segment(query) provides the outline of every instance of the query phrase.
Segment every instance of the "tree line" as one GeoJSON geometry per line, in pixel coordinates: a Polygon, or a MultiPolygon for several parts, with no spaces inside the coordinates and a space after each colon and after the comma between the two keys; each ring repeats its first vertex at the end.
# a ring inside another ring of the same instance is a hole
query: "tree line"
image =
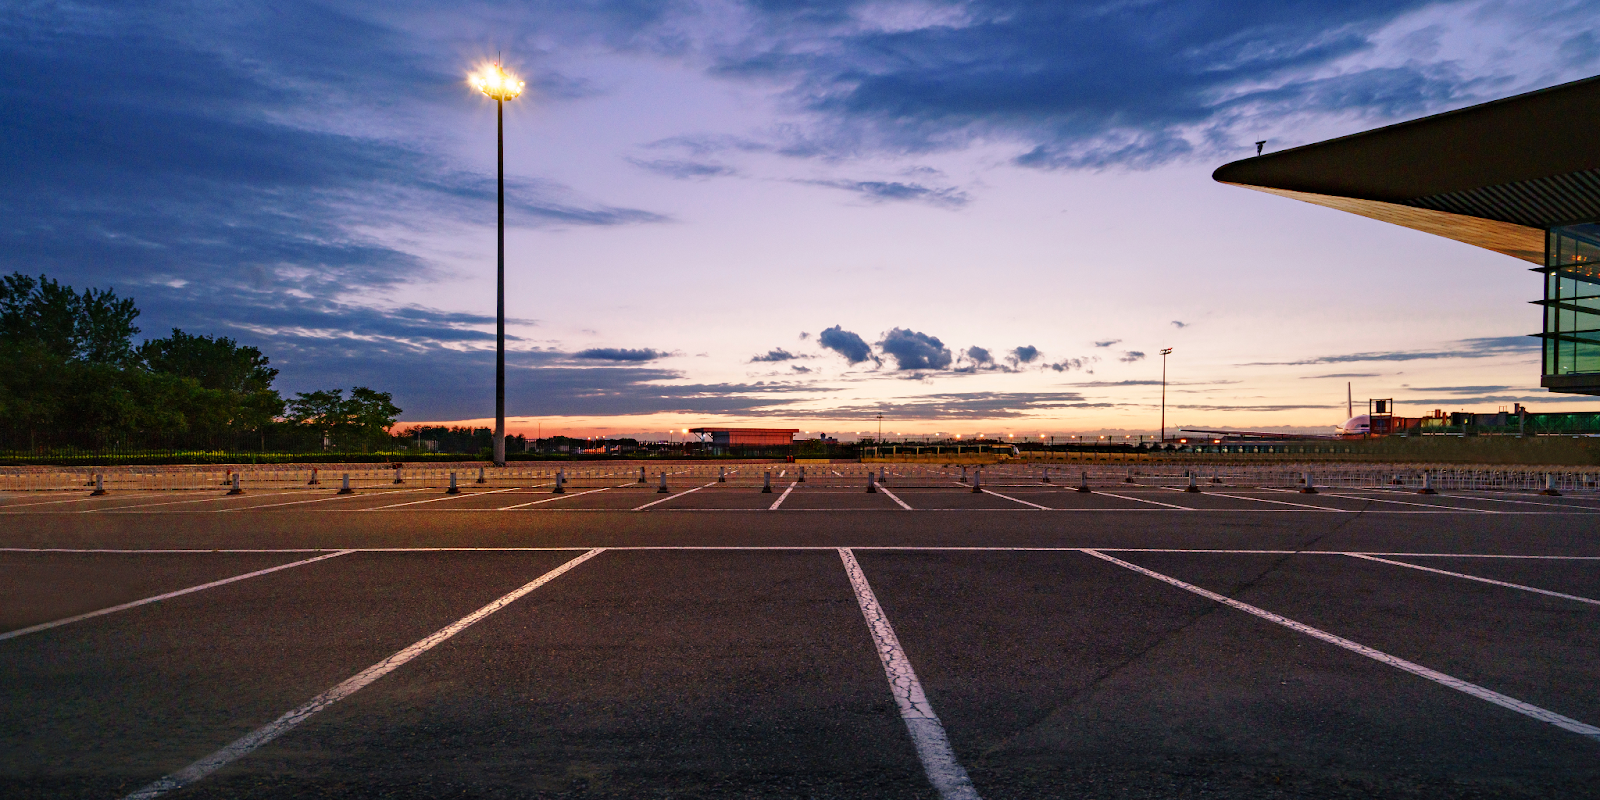
{"type": "Polygon", "coordinates": [[[390,449],[390,430],[401,412],[388,393],[362,387],[303,392],[286,399],[272,385],[279,373],[259,349],[222,336],[195,335],[173,328],[169,336],[135,343],[139,312],[132,298],[120,298],[111,290],[86,289],[80,292],[42,275],[36,278],[18,272],[0,278],[0,428],[9,440],[8,449],[71,446],[94,449],[125,441],[241,441],[245,436],[290,451],[390,449]]]}

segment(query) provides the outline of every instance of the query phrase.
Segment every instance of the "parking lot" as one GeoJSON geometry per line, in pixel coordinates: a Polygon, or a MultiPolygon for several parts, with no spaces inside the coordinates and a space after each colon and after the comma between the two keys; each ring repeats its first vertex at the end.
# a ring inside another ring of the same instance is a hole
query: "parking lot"
{"type": "Polygon", "coordinates": [[[1035,470],[886,469],[850,468],[740,465],[726,474],[700,469],[645,474],[619,470],[566,473],[560,495],[547,475],[475,483],[463,472],[456,495],[412,476],[338,495],[339,483],[166,490],[12,492],[0,504],[0,794],[9,797],[1220,797],[1580,797],[1600,794],[1600,495],[1450,488],[1433,495],[1391,485],[1296,488],[1226,480],[1126,482],[1035,470]]]}

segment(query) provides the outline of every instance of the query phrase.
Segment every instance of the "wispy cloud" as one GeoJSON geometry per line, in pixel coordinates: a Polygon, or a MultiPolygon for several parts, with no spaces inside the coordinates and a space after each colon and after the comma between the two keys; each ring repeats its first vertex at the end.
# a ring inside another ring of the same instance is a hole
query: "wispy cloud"
{"type": "Polygon", "coordinates": [[[735,168],[717,163],[687,160],[659,159],[648,160],[633,158],[628,158],[629,163],[657,174],[678,179],[700,179],[731,176],[739,173],[735,168]]]}
{"type": "Polygon", "coordinates": [[[634,349],[622,348],[589,348],[574,353],[573,357],[577,359],[609,361],[614,362],[631,362],[635,363],[652,361],[667,357],[670,353],[649,348],[634,349]]]}
{"type": "Polygon", "coordinates": [[[1295,366],[1325,364],[1368,362],[1396,362],[1420,360],[1487,358],[1505,356],[1530,356],[1538,353],[1541,344],[1536,338],[1524,336],[1502,336],[1464,339],[1454,342],[1451,348],[1439,350],[1413,350],[1377,351],[1330,355],[1295,361],[1271,362],[1251,362],[1241,366],[1295,366]]]}
{"type": "Polygon", "coordinates": [[[914,201],[947,208],[960,208],[970,203],[970,196],[964,191],[954,187],[929,187],[919,183],[909,183],[894,181],[864,181],[825,179],[798,179],[794,182],[810,185],[822,186],[849,191],[866,200],[876,202],[914,201]]]}

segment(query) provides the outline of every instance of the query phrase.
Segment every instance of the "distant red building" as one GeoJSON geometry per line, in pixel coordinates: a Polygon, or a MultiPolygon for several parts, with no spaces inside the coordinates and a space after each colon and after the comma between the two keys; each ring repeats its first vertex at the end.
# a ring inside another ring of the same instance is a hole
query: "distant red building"
{"type": "Polygon", "coordinates": [[[733,428],[692,428],[690,432],[700,437],[701,441],[716,447],[743,446],[788,446],[793,444],[793,438],[799,429],[733,428]]]}

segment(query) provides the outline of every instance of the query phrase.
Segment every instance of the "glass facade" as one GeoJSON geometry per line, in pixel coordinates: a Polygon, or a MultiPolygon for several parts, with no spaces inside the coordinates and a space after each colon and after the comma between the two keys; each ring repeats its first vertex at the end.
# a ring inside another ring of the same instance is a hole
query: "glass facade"
{"type": "Polygon", "coordinates": [[[1546,386],[1559,390],[1558,386],[1590,393],[1574,383],[1577,376],[1594,375],[1594,386],[1600,386],[1600,223],[1586,223],[1548,229],[1546,242],[1545,289],[1544,295],[1543,366],[1546,386]]]}

